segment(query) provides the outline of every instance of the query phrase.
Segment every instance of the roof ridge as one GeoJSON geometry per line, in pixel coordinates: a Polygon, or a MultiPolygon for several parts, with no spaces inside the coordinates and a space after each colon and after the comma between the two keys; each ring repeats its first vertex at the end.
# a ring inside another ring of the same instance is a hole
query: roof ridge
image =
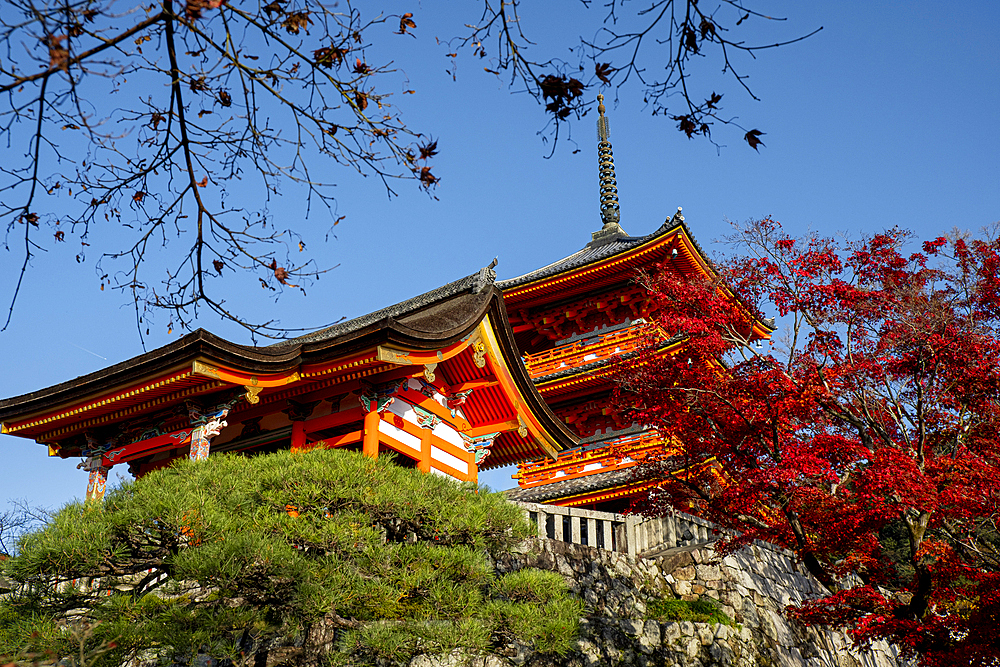
{"type": "Polygon", "coordinates": [[[293,345],[320,341],[353,332],[387,318],[396,318],[423,308],[448,297],[454,296],[468,290],[477,295],[496,283],[496,274],[493,268],[498,264],[495,257],[491,264],[474,273],[409,299],[301,336],[280,341],[269,345],[264,349],[277,349],[293,345]]]}
{"type": "Polygon", "coordinates": [[[579,250],[565,257],[540,268],[518,276],[497,282],[497,286],[503,291],[542,278],[607,258],[663,235],[676,226],[675,222],[678,218],[683,226],[683,217],[679,215],[679,208],[678,213],[668,219],[652,232],[643,236],[618,236],[613,239],[598,243],[590,242],[579,250]]]}

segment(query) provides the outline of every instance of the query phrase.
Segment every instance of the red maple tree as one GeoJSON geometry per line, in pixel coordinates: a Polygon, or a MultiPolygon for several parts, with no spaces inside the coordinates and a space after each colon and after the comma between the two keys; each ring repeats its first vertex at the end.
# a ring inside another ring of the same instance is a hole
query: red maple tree
{"type": "Polygon", "coordinates": [[[667,512],[671,506],[693,511],[731,531],[730,548],[759,538],[793,550],[830,595],[789,611],[804,622],[847,626],[858,641],[887,639],[928,665],[992,665],[1000,654],[1000,555],[997,529],[1000,489],[1000,240],[943,237],[924,243],[921,252],[905,253],[909,234],[896,229],[853,243],[818,237],[793,239],[772,219],[744,225],[731,239],[741,254],[721,267],[718,281],[684,279],[666,267],[642,277],[659,309],[654,318],[658,337],[687,336],[681,352],[665,356],[653,346],[622,364],[618,397],[644,423],[655,426],[677,446],[646,462],[639,473],[663,480],[643,501],[644,512],[667,512]],[[783,338],[763,344],[748,326],[759,311],[776,309],[783,338]]]}

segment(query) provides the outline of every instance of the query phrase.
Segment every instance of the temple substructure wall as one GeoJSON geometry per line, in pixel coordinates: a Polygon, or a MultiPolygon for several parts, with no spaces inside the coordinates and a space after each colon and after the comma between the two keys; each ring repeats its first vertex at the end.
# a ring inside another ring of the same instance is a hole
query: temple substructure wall
{"type": "Polygon", "coordinates": [[[682,667],[800,667],[902,667],[907,665],[895,648],[882,642],[860,649],[842,632],[806,627],[788,618],[784,608],[823,595],[823,589],[786,551],[757,543],[731,555],[719,556],[709,544],[677,548],[657,557],[636,559],[624,553],[548,539],[532,539],[518,553],[497,564],[500,572],[530,567],[556,571],[564,577],[573,592],[584,600],[587,608],[575,654],[559,658],[532,655],[522,647],[512,647],[509,665],[584,667],[603,665],[682,667]],[[711,598],[734,624],[665,622],[655,619],[656,601],[674,598],[689,601],[711,598]]]}

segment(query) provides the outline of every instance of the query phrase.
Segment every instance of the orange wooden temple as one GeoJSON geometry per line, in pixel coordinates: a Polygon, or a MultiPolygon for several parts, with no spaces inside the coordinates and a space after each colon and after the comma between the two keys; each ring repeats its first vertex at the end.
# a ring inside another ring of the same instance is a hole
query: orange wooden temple
{"type": "Polygon", "coordinates": [[[391,450],[400,464],[474,483],[480,470],[548,456],[577,445],[577,439],[543,402],[520,360],[491,264],[478,273],[402,303],[303,337],[260,348],[236,345],[200,329],[161,348],[75,380],[0,402],[1,431],[47,444],[50,456],[82,457],[89,473],[88,500],[102,497],[110,468],[125,464],[136,477],[185,456],[201,460],[213,452],[264,453],[281,449],[348,448],[375,457],[391,450]]]}
{"type": "MultiPolygon", "coordinates": [[[[715,270],[689,232],[680,210],[651,234],[632,238],[621,229],[612,151],[601,95],[598,124],[602,227],[583,249],[542,269],[497,284],[492,266],[426,294],[318,332],[262,348],[237,345],[200,329],[166,346],[75,380],[0,402],[0,431],[44,444],[52,457],[82,457],[89,474],[88,499],[102,498],[109,470],[121,464],[137,477],[185,456],[202,460],[212,452],[266,453],[283,449],[346,448],[374,457],[392,451],[400,464],[475,483],[479,470],[518,464],[518,488],[507,493],[512,499],[620,511],[653,482],[637,477],[632,469],[651,451],[662,451],[667,444],[654,432],[626,420],[611,408],[610,362],[642,345],[655,304],[635,281],[636,272],[657,265],[687,275],[713,276],[715,270]]],[[[770,323],[752,320],[752,337],[767,338],[774,329],[770,323]]],[[[663,341],[660,352],[670,355],[683,347],[683,339],[663,341]]]]}

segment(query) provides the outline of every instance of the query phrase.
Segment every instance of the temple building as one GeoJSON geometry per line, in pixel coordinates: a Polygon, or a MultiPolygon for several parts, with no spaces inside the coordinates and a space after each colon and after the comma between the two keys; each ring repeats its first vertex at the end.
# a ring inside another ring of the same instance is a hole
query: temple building
{"type": "Polygon", "coordinates": [[[121,464],[137,477],[186,455],[198,461],[213,452],[265,453],[285,449],[300,451],[315,447],[348,448],[374,457],[391,450],[400,464],[474,483],[480,470],[545,457],[577,445],[578,439],[547,407],[530,380],[518,354],[492,266],[416,298],[308,335],[266,347],[238,346],[200,329],[161,348],[94,373],[23,396],[0,401],[1,431],[47,445],[50,456],[82,457],[89,473],[88,500],[102,498],[110,468],[121,464]]]}
{"type": "MultiPolygon", "coordinates": [[[[661,453],[672,446],[654,431],[628,420],[611,406],[613,383],[610,362],[646,343],[650,318],[657,308],[636,278],[639,271],[670,270],[684,276],[717,277],[714,267],[686,227],[681,208],[652,233],[642,236],[630,236],[622,229],[610,134],[601,95],[598,124],[601,215],[603,226],[580,251],[534,272],[499,283],[525,367],[546,403],[580,438],[580,446],[563,452],[555,459],[544,459],[518,464],[518,488],[506,493],[510,499],[616,512],[624,510],[655,481],[643,478],[635,469],[650,452],[661,453]]],[[[774,330],[773,322],[750,318],[750,339],[767,339],[774,330]]],[[[684,348],[683,336],[672,340],[663,337],[658,352],[671,355],[684,348]]]]}
{"type": "MultiPolygon", "coordinates": [[[[603,99],[600,95],[598,127],[602,227],[579,252],[526,275],[497,283],[493,264],[472,275],[406,301],[311,334],[261,348],[235,344],[200,329],[168,345],[88,375],[29,394],[0,401],[0,431],[46,444],[50,456],[82,458],[89,477],[87,500],[102,498],[110,469],[124,465],[136,477],[186,456],[199,461],[214,452],[262,453],[320,447],[351,449],[372,457],[391,451],[399,464],[473,483],[481,470],[518,464],[518,488],[508,493],[511,499],[619,511],[654,482],[637,477],[632,470],[648,452],[669,447],[656,433],[625,419],[611,407],[610,361],[634,351],[646,340],[655,305],[635,278],[638,271],[657,266],[686,275],[714,276],[714,269],[687,229],[680,209],[650,235],[632,237],[621,228],[615,171],[603,99]]],[[[752,336],[765,339],[774,330],[770,323],[754,320],[752,336]]],[[[664,341],[657,349],[669,355],[684,347],[683,337],[664,341]]]]}

